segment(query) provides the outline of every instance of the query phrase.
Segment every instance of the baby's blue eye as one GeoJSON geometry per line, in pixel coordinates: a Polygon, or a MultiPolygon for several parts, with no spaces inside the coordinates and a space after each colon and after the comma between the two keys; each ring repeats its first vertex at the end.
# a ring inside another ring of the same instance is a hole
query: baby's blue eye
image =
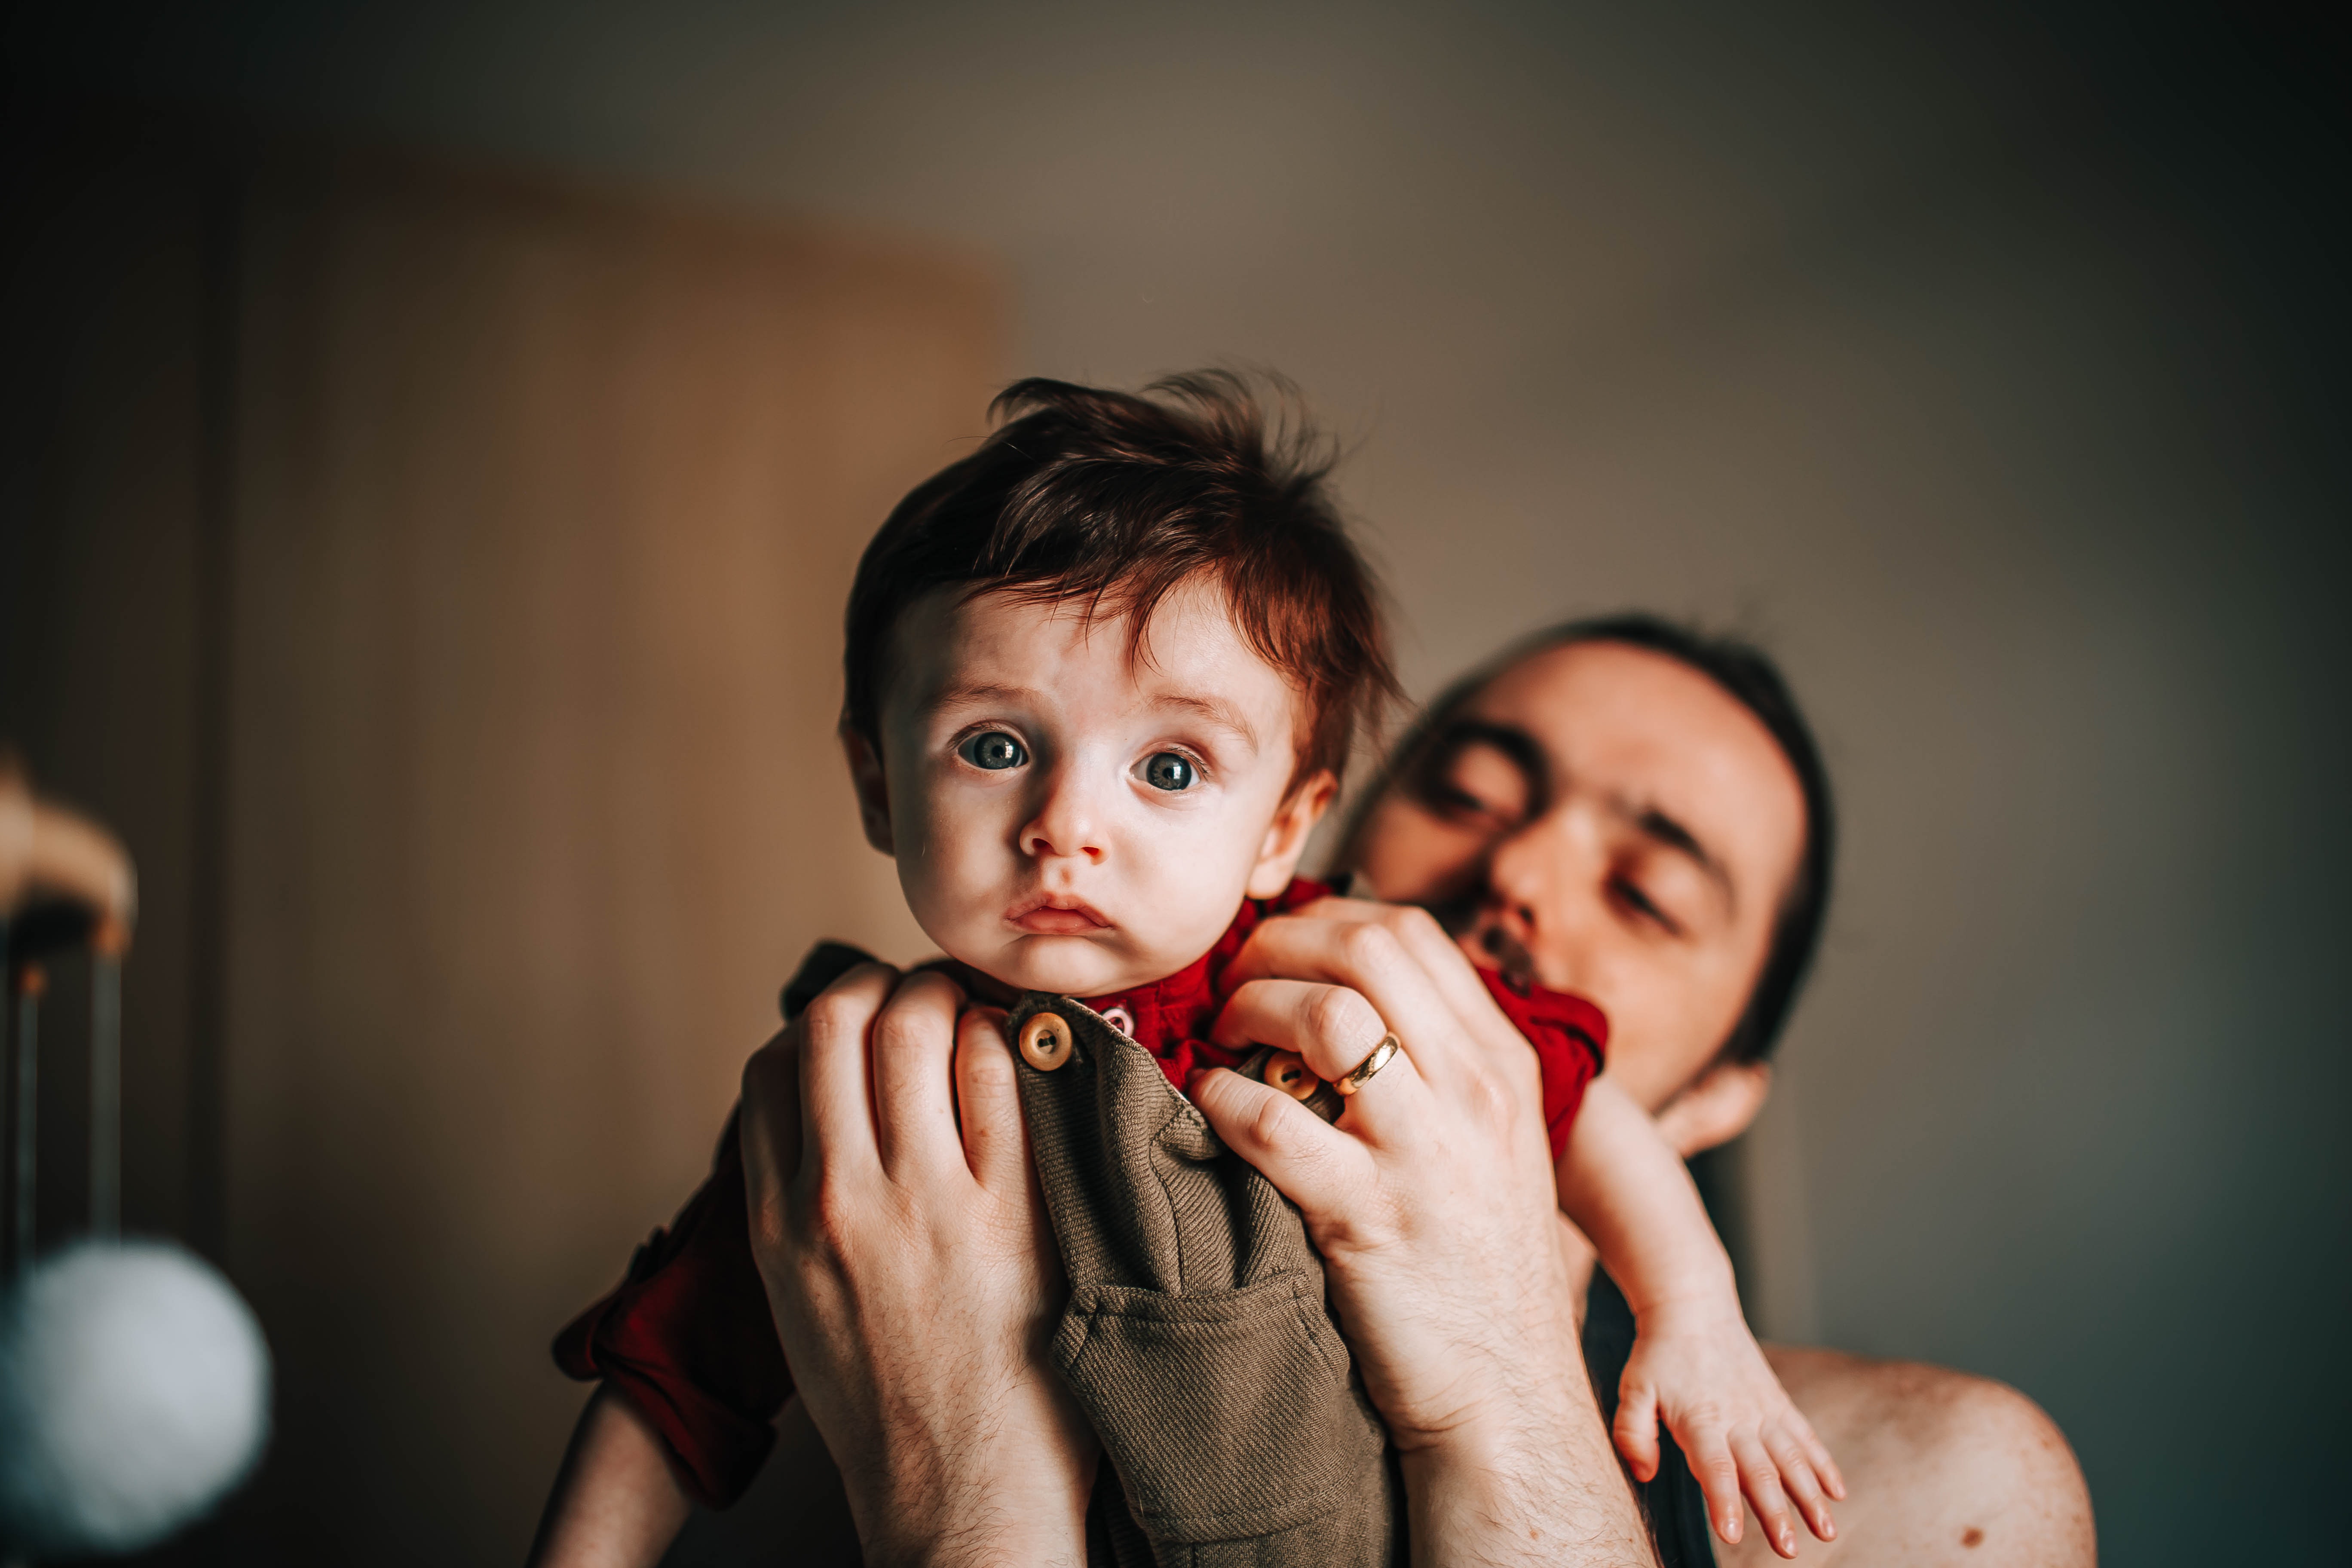
{"type": "Polygon", "coordinates": [[[990,771],[1001,771],[1019,766],[1028,760],[1026,751],[1014,737],[1003,731],[989,731],[968,738],[958,748],[959,754],[967,762],[979,768],[990,771]]]}
{"type": "Polygon", "coordinates": [[[1185,790],[1196,782],[1197,774],[1192,762],[1178,753],[1163,752],[1152,755],[1143,763],[1141,773],[1146,783],[1160,790],[1173,792],[1185,790]]]}

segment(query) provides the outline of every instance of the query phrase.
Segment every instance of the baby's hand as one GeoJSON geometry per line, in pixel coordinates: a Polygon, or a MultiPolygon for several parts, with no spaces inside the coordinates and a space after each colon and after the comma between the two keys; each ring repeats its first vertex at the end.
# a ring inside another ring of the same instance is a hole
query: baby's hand
{"type": "Polygon", "coordinates": [[[1656,1424],[1662,1414],[1702,1488],[1716,1531],[1727,1543],[1737,1543],[1741,1532],[1743,1490],[1777,1552],[1789,1559],[1797,1553],[1797,1538],[1787,1514],[1790,1498],[1817,1538],[1832,1541],[1836,1530],[1823,1494],[1843,1500],[1845,1488],[1832,1457],[1775,1377],[1734,1302],[1703,1301],[1664,1302],[1639,1316],[1637,1339],[1622,1380],[1613,1437],[1639,1481],[1653,1479],[1660,1464],[1656,1424]]]}

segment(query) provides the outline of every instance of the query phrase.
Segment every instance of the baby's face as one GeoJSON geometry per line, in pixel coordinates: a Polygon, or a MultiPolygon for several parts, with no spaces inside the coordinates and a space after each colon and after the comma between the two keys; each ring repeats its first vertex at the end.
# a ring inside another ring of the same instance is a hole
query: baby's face
{"type": "Polygon", "coordinates": [[[914,917],[947,953],[1016,987],[1086,996],[1116,992],[1161,978],[1192,962],[1223,932],[1244,895],[1271,896],[1287,883],[1307,836],[1331,795],[1328,773],[1291,790],[1298,704],[1288,680],[1257,656],[1230,622],[1221,589],[1198,582],[1178,588],[1156,610],[1140,656],[1131,659],[1125,617],[1085,621],[1077,606],[1019,602],[999,592],[961,600],[945,590],[910,605],[895,630],[893,667],[880,713],[880,767],[860,739],[848,742],[869,837],[894,857],[914,917]]]}

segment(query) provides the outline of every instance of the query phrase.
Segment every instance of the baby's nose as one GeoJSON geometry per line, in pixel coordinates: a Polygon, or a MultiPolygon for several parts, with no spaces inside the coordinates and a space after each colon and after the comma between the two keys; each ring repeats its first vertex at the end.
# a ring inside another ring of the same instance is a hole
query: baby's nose
{"type": "Polygon", "coordinates": [[[1108,850],[1100,828],[1100,816],[1083,790],[1056,783],[1041,805],[1041,809],[1021,833],[1023,852],[1035,858],[1082,858],[1091,864],[1101,863],[1108,850]]]}
{"type": "Polygon", "coordinates": [[[1041,826],[1033,826],[1022,843],[1024,851],[1034,858],[1083,858],[1091,863],[1099,863],[1105,858],[1106,851],[1103,847],[1085,841],[1083,836],[1074,839],[1066,834],[1059,839],[1041,826]]]}

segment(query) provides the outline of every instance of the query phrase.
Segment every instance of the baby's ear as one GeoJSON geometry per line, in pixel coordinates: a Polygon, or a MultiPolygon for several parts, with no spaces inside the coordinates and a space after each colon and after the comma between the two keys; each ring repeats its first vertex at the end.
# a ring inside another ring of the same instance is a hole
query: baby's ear
{"type": "Polygon", "coordinates": [[[887,780],[878,750],[866,736],[845,723],[839,731],[858,801],[862,826],[869,845],[887,855],[894,855],[887,780]]]}
{"type": "Polygon", "coordinates": [[[1280,894],[1292,879],[1313,827],[1328,810],[1336,794],[1337,781],[1330,770],[1320,770],[1297,784],[1277,810],[1262,844],[1261,853],[1244,890],[1251,898],[1271,898],[1280,894]]]}

